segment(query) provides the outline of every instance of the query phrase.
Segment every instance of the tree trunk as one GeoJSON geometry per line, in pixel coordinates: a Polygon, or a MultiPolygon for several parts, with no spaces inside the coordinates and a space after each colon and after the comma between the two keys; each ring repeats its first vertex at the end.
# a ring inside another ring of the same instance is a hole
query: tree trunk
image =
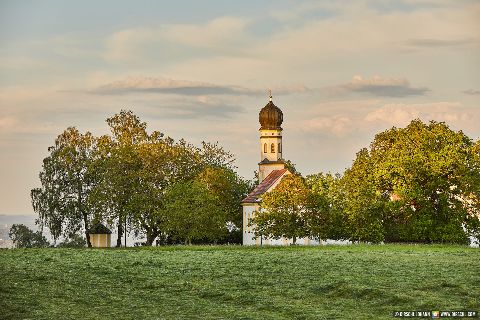
{"type": "Polygon", "coordinates": [[[148,246],[152,246],[152,245],[154,241],[157,237],[158,236],[158,232],[157,230],[153,230],[149,232],[147,232],[146,242],[145,245],[148,246]]]}
{"type": "Polygon", "coordinates": [[[117,242],[116,247],[121,247],[121,246],[123,231],[122,223],[119,221],[117,230],[118,230],[117,238],[117,242]]]}
{"type": "Polygon", "coordinates": [[[296,243],[296,236],[293,236],[293,239],[292,244],[295,245],[296,243]]]}
{"type": "Polygon", "coordinates": [[[87,214],[85,213],[83,213],[84,224],[85,228],[85,232],[87,247],[91,248],[92,247],[88,231],[90,226],[88,225],[88,221],[87,214]]]}

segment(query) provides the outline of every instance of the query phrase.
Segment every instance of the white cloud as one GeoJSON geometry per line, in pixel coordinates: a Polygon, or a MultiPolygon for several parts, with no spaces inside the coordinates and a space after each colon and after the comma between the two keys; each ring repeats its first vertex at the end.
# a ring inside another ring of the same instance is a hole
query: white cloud
{"type": "Polygon", "coordinates": [[[184,24],[178,24],[168,25],[162,28],[160,32],[160,36],[173,42],[195,47],[205,47],[216,48],[220,46],[232,45],[245,39],[245,29],[248,24],[248,20],[236,17],[220,17],[210,21],[206,24],[202,25],[184,24]]]}
{"type": "Polygon", "coordinates": [[[406,104],[387,104],[367,114],[364,119],[365,121],[373,123],[383,123],[392,126],[402,127],[407,125],[412,120],[418,118],[428,122],[429,120],[441,121],[461,127],[464,126],[476,118],[474,114],[470,114],[460,103],[454,102],[438,102],[436,103],[406,104]]]}
{"type": "Polygon", "coordinates": [[[144,27],[138,27],[140,28],[135,28],[118,31],[109,37],[106,42],[106,50],[103,57],[108,61],[117,62],[128,61],[140,58],[144,56],[143,52],[145,44],[146,44],[155,37],[155,33],[151,29],[144,27]]]}
{"type": "Polygon", "coordinates": [[[304,124],[304,129],[309,132],[315,132],[322,131],[338,136],[344,136],[352,130],[352,121],[350,117],[343,115],[335,115],[333,116],[328,116],[316,117],[309,120],[304,124]]]}
{"type": "Polygon", "coordinates": [[[292,9],[292,7],[287,10],[283,9],[273,9],[269,14],[271,17],[284,23],[300,20],[304,19],[305,15],[320,12],[332,13],[341,11],[341,5],[336,2],[326,2],[312,1],[314,2],[309,2],[297,3],[292,9]]]}
{"type": "Polygon", "coordinates": [[[385,123],[389,125],[402,127],[408,124],[412,120],[419,117],[420,113],[415,107],[401,104],[394,105],[387,105],[380,108],[374,111],[369,113],[365,116],[365,120],[369,122],[381,122],[385,123]]]}
{"type": "Polygon", "coordinates": [[[240,18],[239,17],[218,17],[202,25],[194,24],[177,24],[161,25],[156,27],[152,26],[139,27],[121,30],[109,36],[106,42],[106,50],[103,57],[108,61],[115,62],[123,62],[140,61],[147,57],[149,61],[165,57],[171,59],[175,59],[181,56],[189,56],[194,57],[197,52],[191,48],[210,49],[210,54],[228,51],[230,54],[242,48],[241,44],[247,40],[247,35],[245,29],[248,24],[248,20],[240,18]]]}
{"type": "MultiPolygon", "coordinates": [[[[233,54],[226,54],[221,50],[215,50],[212,55],[198,55],[169,65],[164,72],[183,78],[194,77],[198,79],[206,78],[213,82],[223,81],[241,83],[269,84],[266,79],[284,79],[287,75],[290,81],[303,82],[309,87],[324,86],[354,70],[377,73],[387,69],[389,73],[397,74],[408,71],[408,78],[415,78],[420,69],[418,63],[424,59],[438,62],[439,57],[409,58],[411,54],[429,53],[439,48],[430,46],[416,47],[412,51],[412,46],[405,44],[415,39],[434,39],[443,45],[478,38],[478,34],[473,31],[480,27],[473,15],[473,9],[460,6],[455,8],[436,8],[427,10],[399,11],[387,14],[382,13],[356,2],[335,9],[335,15],[314,19],[302,19],[302,14],[293,13],[287,20],[295,19],[295,22],[282,25],[271,34],[258,41],[249,41],[233,54]],[[412,65],[410,59],[417,61],[412,65]],[[398,67],[407,65],[407,69],[398,67]]],[[[428,90],[423,87],[398,87],[385,87],[387,95],[423,94],[428,90]]],[[[443,52],[459,49],[452,45],[444,48],[443,52]]],[[[463,51],[453,53],[461,57],[463,51]]],[[[249,38],[256,38],[253,33],[249,38]]]]}

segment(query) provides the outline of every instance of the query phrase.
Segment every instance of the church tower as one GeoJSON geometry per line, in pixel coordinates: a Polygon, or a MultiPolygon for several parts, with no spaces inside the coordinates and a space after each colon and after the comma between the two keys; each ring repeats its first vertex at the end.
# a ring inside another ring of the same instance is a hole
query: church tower
{"type": "Polygon", "coordinates": [[[243,222],[243,245],[287,245],[290,240],[286,239],[272,239],[255,236],[255,225],[251,223],[257,213],[261,211],[262,198],[264,194],[274,190],[282,180],[284,176],[291,174],[289,170],[285,169],[285,162],[282,156],[283,149],[282,140],[282,132],[283,114],[281,110],[273,104],[270,92],[270,100],[266,106],[259,111],[260,133],[260,158],[258,175],[259,179],[259,184],[242,200],[243,222]]]}
{"type": "Polygon", "coordinates": [[[268,103],[259,113],[259,121],[261,126],[259,130],[260,134],[260,151],[259,174],[259,182],[262,182],[273,170],[280,170],[285,168],[285,163],[282,156],[283,145],[282,144],[282,129],[281,125],[283,122],[283,113],[278,107],[273,104],[271,92],[270,94],[270,99],[268,103]]]}

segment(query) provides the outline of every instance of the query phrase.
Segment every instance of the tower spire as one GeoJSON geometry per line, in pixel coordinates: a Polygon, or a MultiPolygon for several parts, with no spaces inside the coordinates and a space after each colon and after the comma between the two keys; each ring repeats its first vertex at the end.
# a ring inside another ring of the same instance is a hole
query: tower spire
{"type": "Polygon", "coordinates": [[[270,88],[269,90],[269,100],[271,103],[272,99],[272,92],[270,88]]]}

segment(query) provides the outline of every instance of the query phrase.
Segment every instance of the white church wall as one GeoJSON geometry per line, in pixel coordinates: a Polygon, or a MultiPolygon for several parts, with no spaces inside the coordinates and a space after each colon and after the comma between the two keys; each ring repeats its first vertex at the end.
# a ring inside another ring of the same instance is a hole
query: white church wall
{"type": "Polygon", "coordinates": [[[260,239],[254,239],[254,235],[253,228],[252,226],[248,227],[248,223],[251,218],[253,218],[254,214],[255,211],[259,210],[260,206],[257,204],[244,204],[243,207],[243,245],[259,245],[260,243],[260,239]]]}

